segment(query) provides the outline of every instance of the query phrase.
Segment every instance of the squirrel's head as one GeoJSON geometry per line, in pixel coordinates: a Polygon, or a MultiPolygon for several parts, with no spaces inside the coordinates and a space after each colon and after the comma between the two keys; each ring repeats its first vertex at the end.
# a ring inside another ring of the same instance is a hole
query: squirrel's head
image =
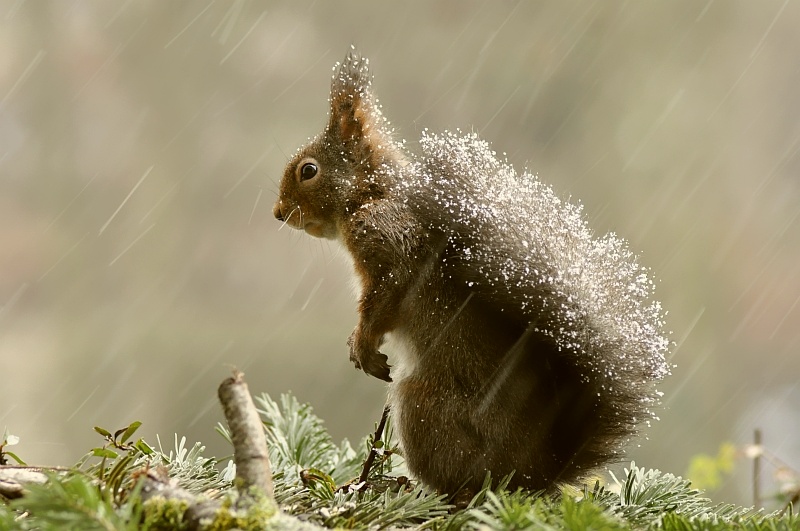
{"type": "Polygon", "coordinates": [[[372,80],[369,70],[369,62],[352,50],[342,63],[335,64],[331,88],[329,121],[324,131],[295,154],[286,166],[280,185],[279,197],[272,211],[276,218],[294,228],[304,230],[312,236],[335,239],[339,237],[341,223],[359,207],[384,195],[391,175],[404,160],[401,149],[393,140],[371,89],[372,80]]]}

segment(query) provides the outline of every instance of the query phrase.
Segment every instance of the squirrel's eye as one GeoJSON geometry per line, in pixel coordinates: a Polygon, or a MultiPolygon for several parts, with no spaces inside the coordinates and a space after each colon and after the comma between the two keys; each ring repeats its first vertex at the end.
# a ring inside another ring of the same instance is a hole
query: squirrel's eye
{"type": "Polygon", "coordinates": [[[300,172],[300,176],[301,180],[307,180],[312,178],[317,175],[318,169],[316,165],[312,163],[305,163],[301,168],[300,172]]]}

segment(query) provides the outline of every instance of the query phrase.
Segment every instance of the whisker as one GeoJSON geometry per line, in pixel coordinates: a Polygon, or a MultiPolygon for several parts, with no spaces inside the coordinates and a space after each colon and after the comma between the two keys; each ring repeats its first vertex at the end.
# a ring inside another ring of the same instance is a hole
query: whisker
{"type": "Polygon", "coordinates": [[[287,163],[289,162],[290,158],[286,153],[281,147],[276,137],[273,134],[273,140],[275,145],[280,152],[284,157],[287,163]]]}
{"type": "Polygon", "coordinates": [[[302,211],[301,211],[299,206],[296,206],[295,208],[290,211],[289,216],[288,214],[279,228],[278,230],[281,230],[287,224],[289,219],[294,215],[295,211],[300,211],[301,219],[301,223],[302,221],[302,211]]]}
{"type": "Polygon", "coordinates": [[[300,207],[294,207],[290,213],[289,211],[289,215],[284,218],[283,221],[278,229],[279,230],[283,229],[289,221],[290,218],[294,215],[294,211],[298,209],[300,207]]]}

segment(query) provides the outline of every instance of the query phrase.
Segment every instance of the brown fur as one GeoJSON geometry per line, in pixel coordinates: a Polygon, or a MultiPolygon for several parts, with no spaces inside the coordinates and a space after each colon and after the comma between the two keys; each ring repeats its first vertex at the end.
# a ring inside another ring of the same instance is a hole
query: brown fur
{"type": "MultiPolygon", "coordinates": [[[[567,304],[548,285],[516,288],[509,282],[502,290],[486,280],[501,276],[499,241],[497,263],[489,256],[480,272],[464,256],[476,242],[492,249],[494,237],[479,226],[457,226],[436,193],[476,194],[471,183],[445,169],[414,162],[393,139],[373,97],[366,61],[352,53],[335,73],[331,89],[331,116],[325,131],[295,155],[286,167],[274,213],[279,220],[314,235],[340,240],[351,255],[362,289],[358,308],[360,319],[349,340],[350,356],[356,367],[391,384],[389,404],[410,471],[437,490],[453,493],[463,486],[477,491],[489,470],[497,478],[515,472],[510,486],[544,490],[560,482],[572,482],[611,459],[646,414],[641,400],[649,395],[649,382],[658,376],[635,368],[621,378],[608,376],[603,365],[613,352],[597,347],[589,354],[562,348],[553,338],[554,330],[575,325],[562,323],[552,304],[567,304]],[[387,334],[395,338],[401,347],[391,378],[387,357],[378,350],[387,334]],[[313,178],[302,180],[302,167],[310,161],[319,170],[313,178]],[[435,176],[429,187],[407,185],[420,180],[420,171],[435,176]],[[448,187],[436,184],[437,171],[447,178],[448,187]],[[523,300],[545,301],[524,310],[523,300]]],[[[513,239],[506,254],[518,262],[528,260],[522,245],[513,239]]],[[[530,264],[541,270],[557,269],[555,264],[530,264]]],[[[579,333],[592,333],[590,325],[583,325],[579,333]]]]}

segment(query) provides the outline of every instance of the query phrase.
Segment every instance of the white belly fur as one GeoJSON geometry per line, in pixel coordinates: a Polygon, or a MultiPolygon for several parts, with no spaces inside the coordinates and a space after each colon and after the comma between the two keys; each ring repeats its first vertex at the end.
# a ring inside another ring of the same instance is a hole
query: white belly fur
{"type": "MultiPolygon", "coordinates": [[[[395,438],[403,448],[403,437],[401,432],[399,419],[403,417],[401,401],[397,400],[396,391],[400,383],[414,372],[417,364],[417,354],[413,346],[408,340],[402,327],[385,335],[385,342],[381,347],[381,351],[388,356],[391,367],[391,376],[393,381],[389,385],[387,402],[391,409],[392,427],[395,438]]],[[[357,275],[352,275],[350,284],[356,300],[360,300],[362,292],[362,284],[357,275]]]]}
{"type": "Polygon", "coordinates": [[[392,382],[389,386],[387,401],[391,411],[392,428],[395,437],[402,450],[404,443],[400,420],[403,416],[402,403],[396,393],[402,381],[411,375],[416,367],[417,355],[414,349],[401,330],[386,334],[386,343],[381,347],[389,357],[389,361],[392,366],[391,371],[392,382]]]}

